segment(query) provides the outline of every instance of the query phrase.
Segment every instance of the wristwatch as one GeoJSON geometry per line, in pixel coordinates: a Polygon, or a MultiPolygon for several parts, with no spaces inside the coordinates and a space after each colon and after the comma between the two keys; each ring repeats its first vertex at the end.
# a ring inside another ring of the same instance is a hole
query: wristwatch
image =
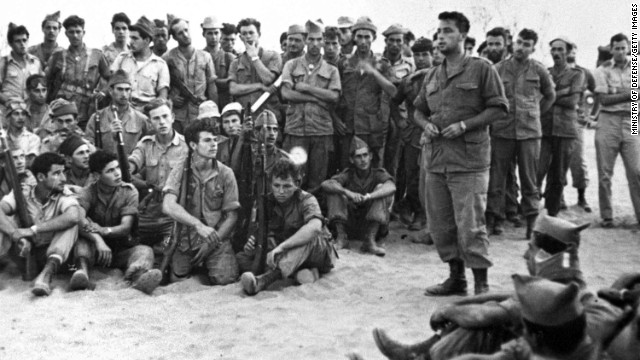
{"type": "Polygon", "coordinates": [[[107,230],[107,234],[109,235],[113,232],[112,231],[111,227],[107,227],[106,230],[107,230]]]}
{"type": "Polygon", "coordinates": [[[463,132],[466,132],[467,127],[465,123],[463,122],[465,121],[460,121],[460,125],[463,132]]]}
{"type": "Polygon", "coordinates": [[[255,56],[251,58],[252,63],[253,62],[256,61],[260,59],[259,56],[255,56]]]}
{"type": "Polygon", "coordinates": [[[30,227],[30,230],[35,234],[37,234],[37,227],[38,226],[34,225],[30,227]]]}

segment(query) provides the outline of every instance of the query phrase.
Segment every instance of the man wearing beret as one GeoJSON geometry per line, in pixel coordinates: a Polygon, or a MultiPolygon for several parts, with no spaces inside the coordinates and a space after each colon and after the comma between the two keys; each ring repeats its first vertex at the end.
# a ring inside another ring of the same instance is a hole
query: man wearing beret
{"type": "Polygon", "coordinates": [[[184,89],[179,88],[176,83],[171,83],[170,97],[173,102],[176,122],[172,123],[175,128],[180,131],[186,127],[190,121],[197,117],[199,104],[207,100],[218,101],[217,87],[215,81],[217,77],[212,58],[208,52],[194,48],[189,32],[189,24],[185,19],[175,18],[169,23],[169,34],[178,42],[178,46],[170,50],[163,58],[167,63],[170,75],[175,79],[179,79],[184,84],[184,89]],[[190,95],[186,95],[187,89],[190,95]]]}
{"type": "Polygon", "coordinates": [[[449,277],[443,283],[428,287],[424,294],[428,296],[443,296],[467,294],[465,266],[472,268],[475,282],[475,294],[488,292],[488,268],[492,265],[488,253],[488,239],[484,220],[490,163],[490,141],[488,133],[488,125],[508,112],[508,105],[498,73],[488,61],[466,55],[464,49],[464,42],[470,27],[468,19],[460,12],[444,12],[439,15],[438,48],[445,57],[442,64],[428,70],[421,90],[414,103],[416,110],[414,114],[418,122],[424,124],[425,140],[426,174],[427,224],[441,259],[449,264],[449,277]]]}
{"type": "Polygon", "coordinates": [[[70,43],[69,48],[55,53],[51,57],[47,66],[46,73],[49,101],[58,98],[62,98],[75,103],[77,110],[77,123],[83,130],[91,114],[95,109],[94,99],[102,97],[98,92],[100,79],[108,79],[110,75],[109,66],[105,57],[101,50],[88,48],[83,41],[85,33],[85,20],[73,14],[63,22],[65,33],[70,43]]]}
{"type": "MultiPolygon", "coordinates": [[[[384,165],[386,170],[397,179],[398,192],[395,193],[396,201],[393,208],[401,214],[400,220],[406,223],[411,223],[413,219],[412,211],[405,202],[399,201],[404,197],[406,190],[406,176],[404,144],[401,137],[401,132],[406,130],[409,125],[409,120],[406,106],[404,102],[390,102],[390,116],[386,142],[384,165]]],[[[381,60],[387,64],[389,70],[385,75],[396,87],[400,86],[402,80],[415,72],[415,66],[412,58],[405,58],[402,52],[405,35],[410,31],[399,24],[393,24],[382,33],[385,38],[385,49],[381,60]]]]}
{"type": "Polygon", "coordinates": [[[522,213],[526,217],[527,225],[526,238],[530,237],[533,225],[537,216],[540,198],[536,180],[542,133],[540,115],[549,110],[555,100],[554,84],[548,71],[542,63],[530,58],[538,39],[537,32],[524,28],[518,35],[513,56],[498,63],[495,67],[501,77],[509,103],[510,113],[494,122],[491,127],[492,144],[491,153],[492,157],[487,205],[487,220],[488,232],[498,235],[502,233],[502,223],[506,217],[506,205],[509,182],[509,173],[514,163],[518,166],[520,180],[522,213]]]}
{"type": "MultiPolygon", "coordinates": [[[[131,104],[136,110],[142,112],[146,104],[154,98],[167,98],[170,84],[170,79],[168,67],[165,61],[160,57],[152,52],[150,48],[150,44],[154,35],[154,24],[144,16],[129,28],[130,46],[131,50],[120,53],[113,62],[110,68],[111,72],[115,73],[119,70],[123,70],[131,77],[130,82],[131,92],[130,96],[131,104]]],[[[110,82],[111,89],[113,82],[110,82]]]]}
{"type": "Polygon", "coordinates": [[[28,130],[25,125],[27,120],[30,115],[24,102],[19,100],[16,100],[9,103],[5,109],[8,120],[7,134],[8,142],[16,147],[22,149],[26,157],[27,167],[30,166],[33,160],[40,152],[41,141],[39,137],[28,130]]]}
{"type": "Polygon", "coordinates": [[[220,40],[222,35],[221,31],[223,26],[215,17],[206,17],[201,25],[202,30],[207,46],[202,50],[209,52],[212,58],[217,77],[216,82],[218,93],[218,104],[221,109],[231,101],[231,97],[229,93],[229,82],[228,75],[231,62],[235,59],[235,55],[222,49],[220,44],[220,40]]]}
{"type": "Polygon", "coordinates": [[[102,149],[113,153],[117,153],[118,139],[115,133],[121,132],[123,140],[125,152],[127,155],[131,153],[139,140],[143,137],[152,132],[152,126],[145,115],[130,105],[130,100],[132,92],[132,81],[129,75],[122,69],[114,71],[109,81],[109,93],[112,100],[112,106],[107,107],[100,110],[93,114],[89,120],[85,133],[85,137],[90,143],[95,143],[96,117],[99,117],[101,139],[102,145],[102,149]]]}
{"type": "Polygon", "coordinates": [[[296,147],[302,147],[312,161],[308,161],[302,168],[303,180],[299,187],[314,194],[319,188],[321,182],[326,178],[329,159],[329,154],[333,149],[333,122],[330,110],[338,102],[341,89],[339,74],[337,68],[327,63],[322,57],[321,51],[323,43],[323,25],[317,22],[307,21],[305,32],[307,53],[286,63],[283,69],[283,84],[281,92],[284,99],[289,102],[286,118],[284,148],[287,152],[296,147]]]}
{"type": "Polygon", "coordinates": [[[367,144],[356,136],[353,136],[350,148],[350,157],[351,167],[345,170],[322,183],[322,188],[327,195],[328,211],[328,217],[331,225],[336,229],[336,247],[340,249],[349,247],[349,237],[363,239],[362,250],[380,256],[384,256],[386,252],[383,248],[377,245],[377,241],[386,235],[389,219],[389,209],[396,189],[393,177],[383,168],[373,168],[371,164],[371,153],[367,144]]]}
{"type": "Polygon", "coordinates": [[[339,67],[342,84],[342,93],[338,113],[342,121],[337,121],[336,127],[344,130],[344,135],[340,139],[341,168],[347,168],[350,140],[353,135],[360,137],[368,146],[373,155],[371,165],[375,168],[383,167],[385,145],[389,123],[390,105],[390,98],[396,95],[396,88],[385,76],[389,70],[388,64],[382,61],[371,51],[371,44],[375,40],[377,28],[368,17],[361,17],[352,28],[357,48],[354,55],[344,60],[339,67]]]}
{"type": "Polygon", "coordinates": [[[40,136],[42,139],[40,153],[49,152],[58,152],[58,148],[63,141],[69,136],[74,134],[84,138],[84,132],[78,127],[78,111],[75,103],[62,99],[56,99],[50,103],[51,114],[50,123],[43,123],[40,129],[40,136]]]}
{"type": "Polygon", "coordinates": [[[545,207],[550,216],[556,216],[560,210],[561,201],[566,180],[566,174],[569,168],[572,154],[577,142],[578,131],[577,126],[578,114],[576,108],[581,95],[585,78],[584,72],[576,68],[572,68],[567,61],[567,57],[572,48],[572,42],[564,38],[558,38],[550,41],[551,53],[554,62],[554,66],[548,69],[555,85],[556,99],[551,108],[546,112],[541,114],[542,137],[537,178],[538,188],[542,188],[542,183],[546,176],[545,207]]]}
{"type": "Polygon", "coordinates": [[[418,95],[428,68],[432,67],[433,49],[433,44],[431,40],[422,37],[415,41],[411,49],[417,72],[403,78],[398,86],[398,91],[393,100],[393,104],[402,104],[406,106],[408,118],[404,125],[400,127],[399,132],[403,156],[399,166],[404,168],[405,190],[403,196],[400,196],[400,200],[404,205],[400,209],[406,213],[408,218],[414,217],[408,229],[413,230],[421,230],[426,222],[424,191],[424,180],[426,175],[419,163],[421,148],[421,137],[424,124],[419,123],[414,114],[415,108],[412,103],[418,95]]]}
{"type": "Polygon", "coordinates": [[[50,285],[52,278],[63,263],[67,260],[77,238],[78,230],[79,213],[77,200],[66,191],[64,187],[65,178],[64,171],[65,159],[55,153],[42,153],[34,159],[31,169],[37,180],[37,185],[29,190],[25,197],[27,204],[27,212],[35,224],[29,228],[19,228],[12,218],[16,213],[16,203],[13,193],[4,196],[0,203],[0,232],[4,236],[0,240],[0,250],[9,249],[9,255],[23,273],[26,265],[25,259],[20,254],[24,239],[28,239],[31,245],[31,253],[35,255],[37,268],[41,272],[35,280],[32,293],[37,296],[48,296],[51,292],[50,285]]]}
{"type": "Polygon", "coordinates": [[[36,57],[40,60],[43,72],[46,69],[49,59],[54,52],[64,49],[58,45],[57,40],[61,27],[60,19],[60,11],[56,11],[55,13],[46,15],[41,24],[41,28],[44,35],[44,41],[40,44],[29,47],[28,52],[36,57]]]}
{"type": "MultiPolygon", "coordinates": [[[[245,18],[240,21],[237,27],[246,50],[235,59],[232,63],[229,72],[229,85],[230,93],[234,98],[238,102],[244,106],[255,103],[262,94],[268,91],[273,94],[274,90],[270,88],[271,86],[281,74],[282,64],[282,60],[279,54],[274,51],[263,49],[259,43],[261,32],[261,26],[260,22],[252,18],[245,18]]],[[[263,109],[267,109],[273,112],[280,117],[278,96],[271,96],[265,103],[255,114],[259,114],[263,109]]]]}
{"type": "Polygon", "coordinates": [[[75,186],[81,188],[83,188],[95,182],[96,178],[89,168],[89,157],[92,151],[92,150],[84,139],[76,135],[71,135],[64,140],[60,145],[58,152],[65,157],[67,164],[65,172],[66,184],[75,186]]]}

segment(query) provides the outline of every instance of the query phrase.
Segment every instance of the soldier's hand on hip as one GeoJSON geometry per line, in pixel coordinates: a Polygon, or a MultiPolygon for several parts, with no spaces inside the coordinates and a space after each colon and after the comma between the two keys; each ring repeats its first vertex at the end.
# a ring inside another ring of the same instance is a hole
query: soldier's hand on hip
{"type": "Polygon", "coordinates": [[[450,125],[445,128],[442,132],[442,136],[447,139],[452,139],[457,137],[464,133],[464,130],[460,122],[456,122],[456,123],[450,125]]]}

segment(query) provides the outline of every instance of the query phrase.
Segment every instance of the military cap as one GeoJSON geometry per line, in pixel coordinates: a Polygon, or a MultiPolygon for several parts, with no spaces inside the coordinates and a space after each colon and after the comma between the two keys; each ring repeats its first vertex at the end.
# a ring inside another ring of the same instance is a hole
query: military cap
{"type": "Polygon", "coordinates": [[[411,48],[411,51],[415,53],[424,52],[432,52],[433,50],[433,43],[431,40],[424,37],[420,37],[420,38],[416,40],[411,48]]]}
{"type": "Polygon", "coordinates": [[[17,25],[12,22],[11,21],[8,25],[8,30],[9,32],[13,29],[17,28],[19,26],[17,25]]]}
{"type": "Polygon", "coordinates": [[[353,33],[354,33],[359,30],[369,30],[373,32],[374,34],[377,32],[377,28],[372,22],[370,18],[366,16],[363,16],[359,18],[358,19],[351,29],[353,33]]]}
{"type": "Polygon", "coordinates": [[[56,11],[55,13],[46,15],[44,19],[44,21],[53,21],[60,22],[60,11],[56,11]]]}
{"type": "Polygon", "coordinates": [[[197,119],[201,119],[215,117],[220,117],[220,115],[218,107],[215,102],[209,100],[202,103],[201,103],[198,110],[198,114],[197,119]]]}
{"type": "Polygon", "coordinates": [[[533,230],[552,237],[555,239],[567,244],[574,244],[579,245],[579,240],[580,238],[579,233],[591,225],[587,223],[580,225],[576,225],[566,220],[541,214],[536,220],[533,230]]]}
{"type": "Polygon", "coordinates": [[[277,118],[275,114],[272,111],[268,110],[263,110],[258,116],[255,121],[254,127],[261,127],[267,125],[278,125],[277,118]]]}
{"type": "Polygon", "coordinates": [[[70,114],[77,115],[78,111],[75,102],[70,102],[64,99],[56,99],[50,103],[50,109],[52,117],[57,117],[70,114]]]}
{"type": "Polygon", "coordinates": [[[236,112],[239,114],[241,114],[243,110],[242,106],[241,104],[237,102],[233,102],[226,105],[223,109],[221,113],[221,116],[223,116],[228,113],[232,112],[236,112]]]}
{"type": "Polygon", "coordinates": [[[143,33],[149,37],[153,37],[155,32],[155,24],[148,19],[144,16],[142,16],[142,17],[138,19],[136,23],[130,26],[130,31],[137,31],[143,33]]]}
{"type": "Polygon", "coordinates": [[[521,304],[523,318],[535,324],[552,327],[561,325],[576,319],[584,313],[584,308],[579,299],[579,288],[577,284],[573,283],[565,285],[542,278],[516,274],[512,276],[517,296],[521,304]]]}
{"type": "Polygon", "coordinates": [[[113,85],[125,83],[131,85],[131,79],[128,73],[122,69],[118,69],[117,71],[113,73],[109,80],[108,86],[113,86],[113,85]]]}
{"type": "Polygon", "coordinates": [[[400,24],[393,24],[387,28],[382,34],[383,36],[387,37],[393,34],[400,34],[405,35],[409,30],[405,28],[400,24]]]}
{"type": "Polygon", "coordinates": [[[83,145],[87,144],[82,138],[76,135],[71,135],[64,140],[59,146],[58,151],[61,155],[72,156],[76,149],[83,145]]]}
{"type": "Polygon", "coordinates": [[[158,19],[154,19],[154,22],[155,28],[168,28],[168,27],[164,20],[158,19]]]}
{"type": "Polygon", "coordinates": [[[11,115],[14,111],[20,110],[24,110],[30,117],[30,113],[26,104],[23,100],[19,99],[10,99],[9,103],[6,107],[6,114],[7,116],[11,115]]]}
{"type": "Polygon", "coordinates": [[[305,25],[306,31],[308,33],[324,33],[324,26],[321,20],[314,21],[312,20],[308,20],[305,25]]]}
{"type": "Polygon", "coordinates": [[[358,150],[362,148],[366,148],[368,149],[369,147],[366,142],[365,142],[357,136],[354,136],[351,141],[349,149],[349,154],[352,155],[358,150]]]}
{"type": "Polygon", "coordinates": [[[353,18],[346,16],[340,16],[337,21],[338,23],[337,27],[340,28],[349,28],[353,26],[354,25],[354,21],[353,18]]]}
{"type": "Polygon", "coordinates": [[[574,45],[575,44],[571,41],[565,36],[560,36],[556,38],[555,38],[549,42],[550,47],[552,43],[556,41],[562,41],[566,43],[569,47],[573,47],[574,45]]]}
{"type": "Polygon", "coordinates": [[[223,25],[219,22],[218,22],[217,18],[211,16],[209,17],[205,17],[201,26],[202,29],[221,29],[223,25]]]}
{"type": "Polygon", "coordinates": [[[306,29],[302,25],[296,24],[289,26],[287,33],[287,35],[301,34],[305,34],[307,33],[306,29]]]}

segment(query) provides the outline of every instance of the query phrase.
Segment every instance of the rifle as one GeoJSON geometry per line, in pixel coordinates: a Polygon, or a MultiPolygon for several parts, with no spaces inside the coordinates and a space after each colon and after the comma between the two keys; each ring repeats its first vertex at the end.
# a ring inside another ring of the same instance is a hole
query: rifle
{"type": "MultiPolygon", "coordinates": [[[[14,197],[16,204],[16,213],[18,220],[18,227],[23,228],[29,228],[34,225],[33,221],[27,210],[27,203],[22,190],[22,186],[19,177],[11,152],[6,135],[0,123],[0,131],[2,134],[0,141],[2,145],[3,152],[1,153],[4,160],[8,180],[13,191],[14,197]]],[[[32,251],[32,241],[25,239],[20,239],[18,244],[20,251],[20,256],[25,258],[25,271],[22,275],[23,281],[32,281],[38,274],[37,265],[34,253],[32,251]]]]}
{"type": "MultiPolygon", "coordinates": [[[[274,95],[268,91],[266,91],[258,98],[251,108],[251,112],[254,113],[262,106],[264,102],[265,102],[271,97],[269,96],[274,95]]],[[[281,86],[283,80],[282,76],[281,76],[276,79],[272,85],[273,86],[277,89],[277,88],[281,86]]]]}
{"type": "Polygon", "coordinates": [[[185,83],[183,78],[181,74],[171,59],[167,63],[169,71],[170,77],[170,83],[172,88],[176,88],[181,96],[185,98],[189,102],[198,105],[203,102],[196,95],[192,93],[185,83]]]}
{"type": "Polygon", "coordinates": [[[255,199],[253,203],[251,214],[251,230],[249,235],[254,237],[256,240],[255,255],[252,266],[252,271],[256,276],[264,273],[266,261],[266,256],[268,252],[268,220],[267,177],[266,170],[267,162],[266,147],[263,136],[259,134],[258,139],[258,152],[256,160],[258,173],[256,178],[255,173],[252,182],[253,184],[252,189],[255,193],[255,199]]]}
{"type": "MultiPolygon", "coordinates": [[[[168,284],[170,281],[170,277],[168,273],[168,269],[173,255],[175,252],[180,241],[180,235],[182,228],[182,223],[175,221],[172,228],[172,233],[170,241],[164,252],[162,260],[159,269],[162,274],[162,284],[168,284]]],[[[180,190],[178,202],[179,205],[186,209],[187,207],[187,202],[188,182],[191,175],[191,162],[192,152],[190,148],[188,156],[185,162],[185,166],[183,170],[183,175],[180,190]]]]}
{"type": "MultiPolygon", "coordinates": [[[[128,157],[125,150],[123,136],[122,132],[118,131],[115,136],[117,137],[117,152],[119,165],[122,173],[122,179],[124,182],[131,183],[131,175],[129,170],[128,157]]],[[[116,108],[115,104],[112,108],[116,120],[118,120],[117,106],[116,108]]]]}
{"type": "Polygon", "coordinates": [[[96,98],[95,102],[96,112],[95,111],[94,134],[94,140],[95,146],[101,150],[103,146],[102,141],[102,137],[100,122],[100,115],[98,111],[98,101],[96,98]]]}

